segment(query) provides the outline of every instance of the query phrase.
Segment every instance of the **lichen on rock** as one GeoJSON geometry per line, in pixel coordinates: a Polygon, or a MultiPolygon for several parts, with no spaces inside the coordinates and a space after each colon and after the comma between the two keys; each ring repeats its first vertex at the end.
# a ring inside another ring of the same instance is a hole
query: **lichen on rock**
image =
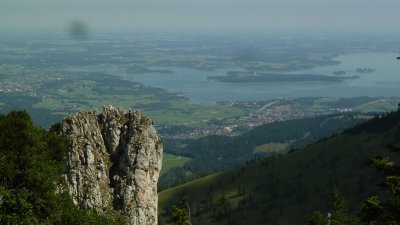
{"type": "Polygon", "coordinates": [[[84,208],[93,209],[101,213],[106,212],[111,209],[121,212],[131,225],[152,225],[157,224],[157,183],[161,167],[163,146],[150,120],[139,112],[134,110],[126,112],[119,108],[106,106],[101,113],[91,112],[80,112],[69,116],[64,119],[61,126],[61,131],[69,140],[67,171],[65,177],[68,190],[73,199],[74,203],[84,208]]]}

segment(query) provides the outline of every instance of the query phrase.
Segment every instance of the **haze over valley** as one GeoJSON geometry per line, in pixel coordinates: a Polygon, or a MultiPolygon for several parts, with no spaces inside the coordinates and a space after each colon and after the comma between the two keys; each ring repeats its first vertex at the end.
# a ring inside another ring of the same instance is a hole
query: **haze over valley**
{"type": "Polygon", "coordinates": [[[392,197],[398,199],[398,184],[389,179],[398,179],[399,114],[400,104],[400,35],[398,27],[400,3],[390,0],[376,1],[258,0],[153,1],[149,2],[119,0],[111,2],[103,0],[65,1],[19,1],[4,0],[0,4],[0,129],[0,224],[133,224],[137,225],[246,224],[310,224],[315,225],[338,224],[400,224],[399,204],[386,204],[392,197]],[[379,185],[385,183],[386,191],[379,185]]]}

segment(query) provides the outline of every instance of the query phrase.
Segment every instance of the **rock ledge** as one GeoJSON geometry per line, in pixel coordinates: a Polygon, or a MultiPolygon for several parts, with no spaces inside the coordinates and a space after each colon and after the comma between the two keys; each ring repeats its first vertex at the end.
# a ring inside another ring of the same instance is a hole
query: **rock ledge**
{"type": "Polygon", "coordinates": [[[151,121],[139,112],[132,110],[124,113],[123,109],[106,106],[101,113],[91,112],[80,112],[69,116],[64,119],[61,126],[61,131],[69,140],[67,171],[65,177],[68,191],[73,199],[74,203],[84,208],[93,209],[101,213],[111,209],[121,212],[128,220],[130,225],[152,225],[157,224],[157,183],[161,167],[163,146],[151,121]]]}

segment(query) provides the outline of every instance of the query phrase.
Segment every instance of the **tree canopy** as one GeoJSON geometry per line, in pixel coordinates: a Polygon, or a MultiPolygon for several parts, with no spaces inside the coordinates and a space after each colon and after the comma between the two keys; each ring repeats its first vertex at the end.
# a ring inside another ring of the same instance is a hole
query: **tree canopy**
{"type": "Polygon", "coordinates": [[[63,137],[58,136],[43,129],[34,126],[28,113],[24,111],[13,111],[6,115],[0,115],[0,224],[105,224],[109,225],[116,224],[126,224],[123,218],[115,212],[112,212],[108,215],[100,215],[92,211],[81,209],[74,205],[71,199],[67,193],[63,191],[62,178],[62,174],[66,164],[66,142],[63,137]]]}

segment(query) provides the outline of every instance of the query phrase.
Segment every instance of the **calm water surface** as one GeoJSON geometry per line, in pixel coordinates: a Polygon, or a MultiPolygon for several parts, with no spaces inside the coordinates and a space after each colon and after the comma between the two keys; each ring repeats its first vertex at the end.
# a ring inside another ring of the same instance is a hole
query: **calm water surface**
{"type": "Polygon", "coordinates": [[[332,75],[334,71],[346,71],[346,76],[353,75],[358,75],[361,79],[350,80],[340,83],[309,82],[305,83],[300,82],[288,83],[225,83],[207,80],[207,76],[221,76],[225,75],[227,71],[238,70],[245,70],[240,68],[227,68],[214,71],[203,71],[194,69],[177,67],[155,67],[151,69],[167,69],[173,71],[173,74],[150,73],[125,75],[130,79],[144,84],[148,86],[156,87],[183,94],[193,100],[199,102],[214,102],[224,100],[254,100],[284,97],[318,96],[333,97],[374,96],[382,96],[391,97],[400,96],[400,61],[396,60],[396,54],[392,53],[363,53],[361,54],[355,54],[343,55],[335,58],[342,63],[338,65],[323,66],[308,70],[296,71],[291,73],[307,73],[327,75],[332,75]],[[374,69],[374,73],[369,73],[361,74],[356,72],[356,68],[369,68],[374,69]]]}

